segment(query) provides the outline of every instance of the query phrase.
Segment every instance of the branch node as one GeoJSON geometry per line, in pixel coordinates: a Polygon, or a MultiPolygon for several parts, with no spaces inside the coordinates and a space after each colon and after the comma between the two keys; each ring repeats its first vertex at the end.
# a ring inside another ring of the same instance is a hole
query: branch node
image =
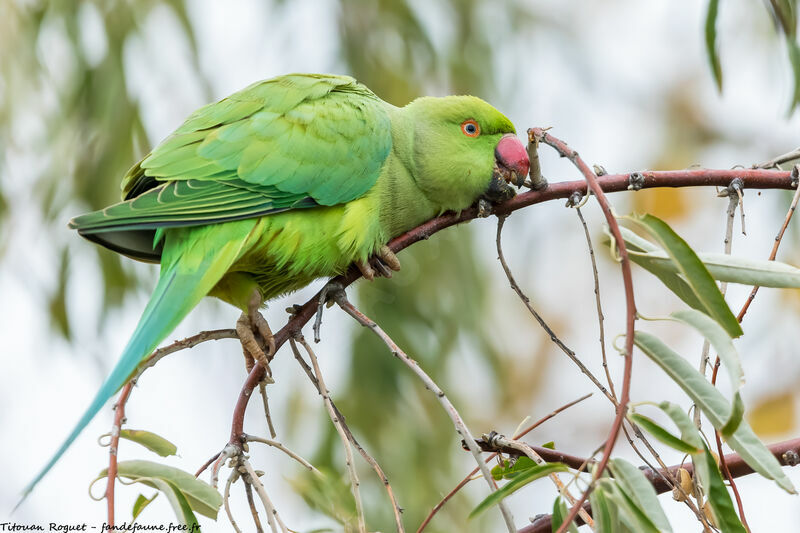
{"type": "Polygon", "coordinates": [[[800,163],[793,166],[790,176],[791,180],[791,188],[797,188],[800,183],[800,163]]]}
{"type": "Polygon", "coordinates": [[[584,197],[583,193],[577,190],[572,192],[565,203],[565,207],[575,207],[582,204],[581,203],[584,197]]]}
{"type": "Polygon", "coordinates": [[[797,466],[800,462],[800,455],[797,451],[793,450],[788,450],[782,454],[782,458],[785,465],[790,466],[797,466]]]}
{"type": "Polygon", "coordinates": [[[628,185],[627,189],[635,191],[641,190],[644,186],[645,180],[644,174],[640,172],[632,172],[628,177],[628,185]]]}

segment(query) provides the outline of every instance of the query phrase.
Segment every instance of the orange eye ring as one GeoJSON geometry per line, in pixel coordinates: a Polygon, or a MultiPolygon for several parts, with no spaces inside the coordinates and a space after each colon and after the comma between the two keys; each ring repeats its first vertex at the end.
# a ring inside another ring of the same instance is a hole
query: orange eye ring
{"type": "Polygon", "coordinates": [[[461,130],[466,136],[474,138],[480,136],[480,127],[478,123],[473,119],[468,119],[461,124],[461,130]]]}

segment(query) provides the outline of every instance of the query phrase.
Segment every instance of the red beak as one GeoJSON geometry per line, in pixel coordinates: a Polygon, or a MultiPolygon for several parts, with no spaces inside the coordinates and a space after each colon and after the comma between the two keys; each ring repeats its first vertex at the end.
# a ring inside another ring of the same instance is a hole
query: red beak
{"type": "Polygon", "coordinates": [[[522,186],[528,174],[530,165],[528,155],[526,149],[517,137],[513,134],[506,134],[500,140],[495,150],[495,158],[499,165],[511,171],[512,181],[517,187],[522,186]]]}

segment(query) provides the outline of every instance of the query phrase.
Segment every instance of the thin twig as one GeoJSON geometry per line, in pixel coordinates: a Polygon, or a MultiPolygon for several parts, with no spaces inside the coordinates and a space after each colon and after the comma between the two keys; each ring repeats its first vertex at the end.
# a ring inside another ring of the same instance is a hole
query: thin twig
{"type": "MultiPolygon", "coordinates": [[[[617,243],[626,301],[626,331],[624,356],[625,358],[622,387],[616,414],[603,451],[603,456],[594,472],[594,479],[599,478],[606,468],[626,414],[629,397],[632,373],[632,362],[634,335],[634,325],[636,318],[636,311],[630,262],[626,248],[617,222],[612,212],[598,178],[577,153],[562,141],[543,131],[541,137],[543,142],[556,149],[562,156],[566,157],[579,169],[596,198],[604,214],[610,230],[617,243]]],[[[592,487],[590,486],[581,496],[578,503],[572,507],[557,533],[565,533],[578,513],[583,502],[587,498],[592,487]]],[[[645,176],[641,175],[637,187],[643,186],[647,181],[645,176]]]]}
{"type": "Polygon", "coordinates": [[[236,469],[232,469],[225,486],[223,498],[224,507],[229,520],[233,528],[236,533],[242,533],[233,516],[230,506],[230,488],[233,482],[234,482],[239,478],[239,474],[236,469]]]}
{"type": "MultiPolygon", "coordinates": [[[[453,423],[457,432],[461,436],[478,464],[482,474],[493,492],[495,485],[494,480],[488,468],[481,458],[478,446],[458,412],[441,389],[414,360],[398,347],[394,341],[384,332],[380,326],[358,310],[346,298],[344,291],[338,291],[335,297],[336,302],[342,309],[359,322],[363,326],[368,328],[382,340],[393,354],[410,368],[430,391],[434,393],[453,423]]],[[[501,501],[498,506],[508,529],[509,533],[515,533],[513,518],[505,503],[501,501]]]]}
{"type": "Polygon", "coordinates": [[[284,446],[283,444],[277,441],[256,436],[250,435],[243,435],[243,440],[246,442],[257,442],[265,444],[278,449],[290,457],[298,462],[303,466],[316,474],[322,474],[313,465],[293,451],[284,446]]]}
{"type": "Polygon", "coordinates": [[[270,435],[273,439],[276,438],[277,434],[274,428],[270,412],[269,403],[266,388],[266,383],[262,380],[259,384],[259,388],[262,399],[263,407],[270,435]]]}
{"type": "Polygon", "coordinates": [[[219,329],[213,330],[203,331],[192,336],[176,341],[171,344],[156,350],[141,363],[133,376],[132,380],[136,380],[146,369],[153,366],[161,359],[166,356],[181,350],[192,348],[197,345],[211,340],[232,339],[239,339],[235,329],[219,329]]]}
{"type": "MultiPolygon", "coordinates": [[[[349,428],[344,417],[341,413],[331,398],[331,403],[344,430],[350,442],[359,452],[362,456],[371,466],[381,480],[386,490],[393,507],[396,525],[398,533],[404,533],[405,531],[401,517],[402,509],[395,498],[393,489],[388,478],[378,463],[358,442],[349,428]]],[[[312,369],[305,361],[294,343],[290,343],[295,358],[301,366],[311,382],[319,392],[319,383],[313,373],[312,369]]]]}
{"type": "Polygon", "coordinates": [[[616,400],[609,391],[580,360],[576,355],[576,353],[565,345],[534,308],[526,294],[522,291],[515,279],[505,259],[502,249],[501,240],[503,228],[506,216],[498,216],[498,223],[496,237],[496,246],[499,260],[511,286],[531,314],[549,336],[552,342],[554,342],[612,403],[616,405],[616,400]]]}
{"type": "Polygon", "coordinates": [[[258,476],[249,462],[244,456],[240,456],[239,459],[240,468],[244,469],[248,475],[250,483],[254,486],[261,500],[268,518],[268,522],[274,533],[277,533],[276,521],[282,533],[290,532],[280,518],[265,489],[258,476]]]}
{"type": "Polygon", "coordinates": [[[197,478],[218,458],[221,452],[219,452],[214,455],[201,466],[196,472],[194,476],[197,478]]]}
{"type": "Polygon", "coordinates": [[[800,147],[789,152],[776,157],[766,162],[762,163],[758,165],[753,165],[752,169],[753,168],[768,169],[776,168],[780,168],[781,164],[800,158],[800,147]]]}
{"type": "MultiPolygon", "coordinates": [[[[729,194],[729,205],[726,212],[727,216],[726,232],[724,243],[724,251],[725,255],[730,255],[732,251],[733,229],[733,225],[737,206],[740,206],[742,221],[742,232],[744,235],[744,210],[743,199],[741,189],[741,180],[733,180],[731,184],[728,188],[729,194]]],[[[733,494],[737,504],[739,516],[744,527],[748,533],[751,531],[746,519],[742,499],[734,479],[725,463],[723,447],[719,432],[715,429],[715,437],[721,470],[728,480],[733,494]]],[[[727,292],[728,282],[720,282],[720,291],[724,299],[727,292]]],[[[706,339],[704,343],[704,348],[703,361],[707,361],[709,341],[706,339]]],[[[700,410],[695,407],[695,417],[698,421],[700,410]]],[[[705,376],[705,368],[703,367],[702,372],[705,376]]]]}
{"type": "MultiPolygon", "coordinates": [[[[475,474],[480,470],[476,467],[452,490],[438,503],[437,503],[418,528],[416,533],[421,533],[439,510],[464,486],[470,481],[475,474]]],[[[592,396],[592,392],[583,396],[564,405],[556,409],[513,436],[513,439],[519,439],[543,423],[565,410],[592,396]]],[[[487,464],[499,454],[495,452],[484,460],[487,464]]]]}
{"type": "Polygon", "coordinates": [[[131,380],[123,387],[118,400],[115,406],[115,415],[110,437],[109,450],[109,462],[106,492],[108,525],[113,531],[115,518],[114,513],[115,491],[115,483],[117,475],[118,459],[118,447],[120,436],[121,427],[125,420],[125,406],[136,380],[131,380]]]}
{"type": "MultiPolygon", "coordinates": [[[[784,234],[796,210],[800,196],[800,169],[800,165],[795,165],[791,173],[792,180],[795,181],[795,193],[782,225],[774,240],[773,246],[769,258],[770,262],[775,259],[784,234]]],[[[757,284],[752,290],[737,316],[737,320],[741,322],[760,288],[757,284]]],[[[714,375],[719,365],[719,358],[716,360],[714,370],[714,375]]],[[[712,383],[716,381],[712,377],[712,383]]]]}
{"type": "Polygon", "coordinates": [[[241,450],[232,445],[228,444],[220,453],[212,467],[211,478],[211,486],[217,489],[219,472],[226,459],[242,454],[241,450]]]}
{"type": "Polygon", "coordinates": [[[355,500],[359,533],[366,533],[366,527],[362,500],[360,494],[360,482],[355,467],[351,444],[341,424],[341,420],[333,406],[331,401],[329,392],[325,384],[316,356],[310,346],[305,340],[302,335],[298,334],[295,339],[290,339],[290,343],[299,342],[305,349],[310,359],[318,385],[318,389],[323,399],[330,418],[340,437],[345,451],[346,459],[346,465],[351,481],[351,489],[355,500]]]}
{"type": "Polygon", "coordinates": [[[576,206],[576,211],[583,228],[590,256],[592,268],[594,284],[594,289],[599,327],[599,340],[601,351],[602,363],[611,395],[616,400],[616,393],[614,389],[614,384],[609,371],[605,343],[604,320],[600,295],[599,278],[595,255],[589,230],[580,208],[576,206]]]}
{"type": "Polygon", "coordinates": [[[243,483],[248,503],[257,533],[263,533],[263,527],[260,520],[253,496],[251,484],[247,482],[243,483]]]}

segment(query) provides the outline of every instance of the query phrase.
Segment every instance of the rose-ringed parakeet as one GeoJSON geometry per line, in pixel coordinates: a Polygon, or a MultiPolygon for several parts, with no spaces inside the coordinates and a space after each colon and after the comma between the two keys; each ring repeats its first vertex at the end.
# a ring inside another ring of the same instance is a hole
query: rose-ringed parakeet
{"type": "Polygon", "coordinates": [[[293,74],[258,82],[220,101],[198,109],[180,127],[126,174],[122,181],[123,202],[74,218],[69,225],[88,239],[134,259],[161,263],[160,278],[139,322],[120,359],[73,431],[26,490],[25,495],[51,468],[87,424],[144,360],[204,296],[213,295],[247,312],[250,307],[305,286],[314,279],[341,274],[354,261],[368,278],[374,274],[368,261],[375,256],[394,270],[400,265],[386,245],[390,239],[447,210],[461,211],[482,198],[497,200],[514,195],[508,183],[521,185],[528,171],[528,157],[509,119],[487,103],[470,95],[418,99],[401,108],[390,105],[348,76],[293,74]]]}

